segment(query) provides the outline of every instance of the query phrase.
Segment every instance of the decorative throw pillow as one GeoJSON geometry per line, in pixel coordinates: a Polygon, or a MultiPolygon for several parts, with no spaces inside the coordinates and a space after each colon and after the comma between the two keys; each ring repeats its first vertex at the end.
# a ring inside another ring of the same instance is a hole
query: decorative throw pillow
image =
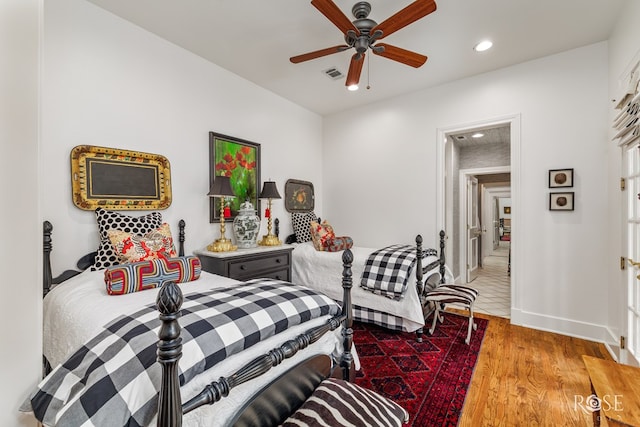
{"type": "Polygon", "coordinates": [[[313,243],[316,250],[321,251],[326,250],[327,242],[335,238],[335,234],[331,225],[325,220],[321,224],[316,221],[311,221],[310,226],[310,232],[313,243]]]}
{"type": "Polygon", "coordinates": [[[350,249],[353,245],[353,241],[351,237],[345,236],[335,237],[326,241],[323,250],[330,252],[338,252],[343,250],[350,249]]]}
{"type": "Polygon", "coordinates": [[[409,416],[406,410],[394,402],[375,392],[346,381],[334,378],[330,378],[322,381],[305,403],[282,424],[283,427],[297,427],[301,425],[319,425],[336,427],[343,426],[395,426],[399,427],[408,422],[409,416]]]}
{"type": "Polygon", "coordinates": [[[110,241],[107,233],[109,229],[118,229],[130,233],[138,235],[143,235],[151,231],[159,228],[162,224],[162,216],[160,212],[153,212],[143,216],[138,217],[134,217],[122,214],[112,211],[108,211],[102,208],[95,209],[99,231],[100,242],[94,265],[91,269],[98,270],[103,269],[119,263],[118,257],[110,241]]]}
{"type": "Polygon", "coordinates": [[[293,229],[298,243],[303,243],[311,241],[310,228],[310,222],[319,220],[314,212],[306,212],[304,213],[292,213],[292,219],[293,229]]]}
{"type": "Polygon", "coordinates": [[[109,239],[116,252],[121,263],[130,263],[160,258],[169,258],[177,256],[171,233],[169,224],[163,223],[161,227],[142,236],[115,229],[109,229],[107,232],[109,239]]]}
{"type": "Polygon", "coordinates": [[[105,271],[104,277],[105,281],[106,289],[109,295],[120,295],[154,288],[162,286],[165,282],[172,281],[178,283],[182,283],[196,280],[200,277],[201,269],[201,264],[199,258],[192,256],[179,257],[166,259],[162,258],[128,264],[124,264],[108,267],[105,271]]]}

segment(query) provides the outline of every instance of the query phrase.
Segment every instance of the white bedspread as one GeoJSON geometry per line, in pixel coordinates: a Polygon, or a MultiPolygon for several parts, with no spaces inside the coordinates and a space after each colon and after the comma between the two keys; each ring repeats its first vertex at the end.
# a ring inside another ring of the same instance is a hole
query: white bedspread
{"type": "MultiPolygon", "coordinates": [[[[106,293],[103,271],[86,271],[56,287],[44,298],[44,355],[53,367],[63,361],[82,344],[91,338],[115,317],[133,311],[144,305],[155,303],[158,289],[152,289],[125,295],[110,296],[106,293]]],[[[258,379],[239,386],[232,391],[228,397],[213,405],[200,408],[184,416],[184,425],[199,426],[224,425],[237,411],[247,399],[263,386],[291,367],[313,354],[325,354],[340,353],[342,346],[340,327],[332,333],[325,334],[319,341],[301,352],[296,357],[287,360],[258,379]]],[[[183,402],[196,395],[206,385],[222,376],[228,376],[254,358],[278,346],[288,339],[327,321],[328,315],[296,326],[253,346],[249,349],[223,361],[186,384],[181,390],[183,402]]],[[[196,281],[179,284],[184,294],[201,290],[232,285],[238,281],[202,271],[200,278],[196,281]]],[[[357,370],[359,365],[354,348],[357,370]]]]}
{"type": "MultiPolygon", "coordinates": [[[[411,332],[425,325],[421,306],[416,287],[415,268],[410,275],[405,297],[398,301],[378,295],[360,287],[360,281],[368,256],[377,249],[353,246],[351,250],[354,257],[352,268],[353,286],[351,294],[353,304],[397,316],[405,319],[405,327],[411,332]]],[[[302,283],[336,300],[341,302],[343,291],[341,285],[342,275],[342,252],[331,252],[317,251],[311,242],[296,244],[293,252],[292,275],[294,283],[302,283]]],[[[424,266],[439,259],[434,256],[429,256],[422,260],[424,266]]]]}

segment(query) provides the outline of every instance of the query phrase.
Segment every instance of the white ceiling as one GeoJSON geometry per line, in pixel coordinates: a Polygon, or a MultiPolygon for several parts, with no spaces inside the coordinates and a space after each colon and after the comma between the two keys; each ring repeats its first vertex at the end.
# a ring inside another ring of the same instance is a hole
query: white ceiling
{"type": "MultiPolygon", "coordinates": [[[[87,0],[216,64],[310,110],[325,115],[428,87],[437,85],[608,39],[624,0],[436,0],[438,8],[435,12],[385,38],[384,42],[429,56],[428,63],[417,69],[368,53],[362,73],[360,91],[347,92],[343,80],[331,80],[322,71],[335,66],[346,75],[350,58],[354,51],[350,50],[299,64],[291,64],[288,57],[345,43],[341,32],[307,0],[87,0]],[[480,55],[472,50],[474,44],[484,38],[492,39],[494,48],[480,55]],[[370,89],[364,89],[368,81],[370,89]]],[[[380,22],[409,4],[412,0],[370,0],[372,10],[369,18],[380,22]]],[[[351,9],[356,0],[334,0],[338,7],[352,20],[351,9]]]]}
{"type": "Polygon", "coordinates": [[[473,129],[468,131],[452,133],[448,135],[457,146],[462,147],[469,147],[480,144],[501,144],[510,145],[510,128],[509,123],[505,125],[501,125],[494,127],[473,129]],[[479,139],[472,136],[477,133],[483,134],[479,139]]]}

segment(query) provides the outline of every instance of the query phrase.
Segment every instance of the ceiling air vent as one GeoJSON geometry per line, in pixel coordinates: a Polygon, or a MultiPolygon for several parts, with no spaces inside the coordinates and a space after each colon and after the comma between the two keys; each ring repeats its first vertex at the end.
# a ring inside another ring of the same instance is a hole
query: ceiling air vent
{"type": "Polygon", "coordinates": [[[344,77],[344,74],[335,67],[331,67],[331,68],[324,70],[323,71],[328,77],[334,80],[340,79],[340,78],[344,77]]]}

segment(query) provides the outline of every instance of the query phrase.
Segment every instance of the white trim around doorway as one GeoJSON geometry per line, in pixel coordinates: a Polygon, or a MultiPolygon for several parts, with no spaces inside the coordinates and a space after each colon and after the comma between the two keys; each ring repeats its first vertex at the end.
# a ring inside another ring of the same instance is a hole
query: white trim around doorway
{"type": "MultiPolygon", "coordinates": [[[[485,120],[437,128],[437,134],[436,139],[437,143],[436,152],[437,157],[436,168],[436,220],[437,230],[445,230],[447,236],[452,235],[451,225],[453,216],[453,212],[447,212],[446,205],[447,198],[452,196],[452,185],[446,182],[445,175],[451,175],[452,165],[447,165],[445,147],[447,140],[447,134],[464,132],[472,129],[493,127],[503,124],[510,124],[510,147],[511,155],[510,162],[511,184],[512,223],[511,258],[511,322],[515,324],[522,324],[522,318],[519,314],[521,310],[521,302],[519,298],[518,286],[519,271],[517,267],[521,258],[520,245],[517,239],[517,230],[518,218],[522,213],[520,207],[521,133],[521,114],[514,114],[485,120]],[[450,188],[445,188],[446,184],[450,185],[450,188]]],[[[451,259],[453,252],[452,245],[446,245],[446,258],[451,259]]]]}

